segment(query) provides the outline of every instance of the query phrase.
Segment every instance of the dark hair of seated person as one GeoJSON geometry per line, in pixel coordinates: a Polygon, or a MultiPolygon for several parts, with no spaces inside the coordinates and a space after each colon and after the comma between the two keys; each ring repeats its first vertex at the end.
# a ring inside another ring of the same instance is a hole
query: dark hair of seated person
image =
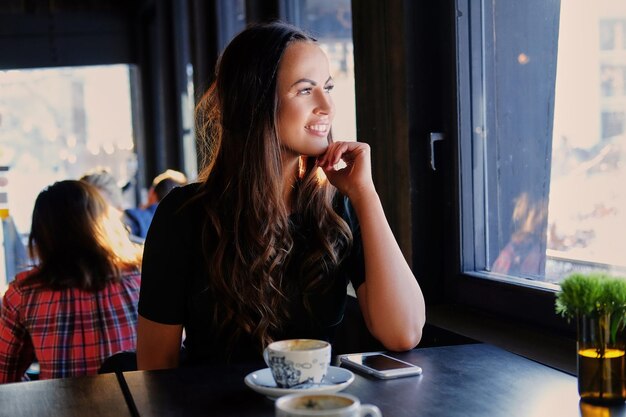
{"type": "Polygon", "coordinates": [[[31,231],[28,245],[31,255],[38,265],[36,271],[24,281],[23,285],[38,284],[53,290],[69,288],[77,288],[88,291],[100,291],[111,281],[118,282],[124,271],[130,268],[139,268],[141,261],[141,248],[131,242],[127,232],[119,218],[109,214],[109,206],[97,189],[92,185],[83,181],[67,180],[55,183],[40,193],[36,200],[33,212],[31,231]]]}

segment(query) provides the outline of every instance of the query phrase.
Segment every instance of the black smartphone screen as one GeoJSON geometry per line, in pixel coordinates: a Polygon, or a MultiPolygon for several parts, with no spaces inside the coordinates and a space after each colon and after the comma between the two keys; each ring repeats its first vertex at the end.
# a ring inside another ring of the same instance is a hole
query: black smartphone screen
{"type": "Polygon", "coordinates": [[[378,355],[362,356],[362,364],[379,371],[389,370],[403,368],[409,368],[413,367],[412,365],[395,360],[392,358],[384,355],[376,354],[378,355]]]}

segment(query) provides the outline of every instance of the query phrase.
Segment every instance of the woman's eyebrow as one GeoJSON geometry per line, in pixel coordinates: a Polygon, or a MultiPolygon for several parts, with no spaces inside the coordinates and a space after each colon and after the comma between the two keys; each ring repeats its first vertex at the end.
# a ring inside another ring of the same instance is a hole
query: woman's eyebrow
{"type": "MultiPolygon", "coordinates": [[[[290,88],[300,83],[308,83],[312,85],[313,86],[317,86],[317,82],[313,80],[306,78],[302,78],[298,80],[291,85],[290,88]]],[[[332,81],[332,76],[328,76],[330,77],[325,81],[325,85],[332,81]]]]}
{"type": "Polygon", "coordinates": [[[302,78],[293,83],[290,87],[292,87],[300,83],[309,83],[314,86],[318,85],[317,84],[316,82],[310,79],[304,78],[302,78]]]}

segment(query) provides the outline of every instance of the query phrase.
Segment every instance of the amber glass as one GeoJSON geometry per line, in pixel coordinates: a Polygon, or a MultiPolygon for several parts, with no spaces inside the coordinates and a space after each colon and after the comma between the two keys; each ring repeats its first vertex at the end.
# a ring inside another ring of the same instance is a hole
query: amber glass
{"type": "Polygon", "coordinates": [[[585,401],[596,403],[621,403],[626,401],[625,360],[625,343],[624,333],[617,322],[616,315],[602,314],[604,315],[585,315],[578,318],[578,387],[581,398],[585,401]]]}

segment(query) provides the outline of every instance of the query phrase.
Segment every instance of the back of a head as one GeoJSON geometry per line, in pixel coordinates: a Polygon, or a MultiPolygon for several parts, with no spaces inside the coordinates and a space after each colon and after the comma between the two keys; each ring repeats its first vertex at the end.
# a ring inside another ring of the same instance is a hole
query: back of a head
{"type": "Polygon", "coordinates": [[[123,209],[123,200],[122,191],[113,175],[105,170],[98,170],[84,175],[80,180],[88,183],[96,187],[102,194],[106,201],[114,207],[120,210],[123,209]]]}
{"type": "Polygon", "coordinates": [[[73,287],[89,290],[102,289],[116,272],[113,249],[107,240],[109,227],[108,204],[95,187],[83,181],[67,180],[55,183],[44,190],[37,197],[33,211],[31,232],[29,239],[29,247],[32,257],[37,260],[39,274],[37,280],[54,289],[73,287]]]}
{"type": "Polygon", "coordinates": [[[30,247],[36,241],[36,245],[38,258],[46,258],[62,251],[71,251],[83,245],[94,232],[96,225],[107,212],[107,204],[96,188],[86,182],[70,180],[57,182],[43,190],[38,196],[34,205],[30,238],[30,247]]]}

